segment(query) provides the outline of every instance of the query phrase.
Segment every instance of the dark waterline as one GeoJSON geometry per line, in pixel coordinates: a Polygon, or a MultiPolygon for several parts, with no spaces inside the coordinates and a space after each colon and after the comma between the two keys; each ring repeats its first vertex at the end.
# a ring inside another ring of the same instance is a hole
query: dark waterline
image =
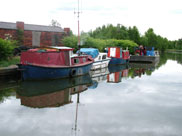
{"type": "Polygon", "coordinates": [[[44,81],[19,82],[9,81],[0,81],[0,135],[5,136],[57,136],[63,135],[68,136],[76,135],[83,136],[92,136],[121,135],[134,136],[138,135],[143,136],[182,136],[182,90],[182,54],[162,54],[160,60],[160,62],[154,65],[150,64],[131,64],[125,67],[121,66],[113,67],[100,71],[91,77],[88,75],[81,77],[71,79],[44,81]]]}

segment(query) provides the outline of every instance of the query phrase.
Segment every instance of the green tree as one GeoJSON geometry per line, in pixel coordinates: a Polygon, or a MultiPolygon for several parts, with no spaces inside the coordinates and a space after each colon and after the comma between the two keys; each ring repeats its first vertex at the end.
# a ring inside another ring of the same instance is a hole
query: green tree
{"type": "Polygon", "coordinates": [[[77,36],[72,35],[74,36],[70,36],[64,37],[64,39],[62,41],[63,45],[68,47],[75,48],[75,50],[78,50],[78,45],[77,47],[78,40],[77,36]]]}
{"type": "Polygon", "coordinates": [[[119,23],[117,26],[112,26],[114,25],[110,24],[106,26],[104,25],[101,27],[96,28],[94,31],[90,31],[89,34],[91,37],[99,39],[123,39],[125,40],[129,38],[128,35],[128,31],[126,27],[125,26],[121,26],[119,23]]]}
{"type": "Polygon", "coordinates": [[[13,50],[15,48],[16,42],[15,41],[5,40],[4,40],[0,38],[0,60],[5,60],[12,56],[13,50]]]}
{"type": "MultiPolygon", "coordinates": [[[[156,48],[157,42],[157,36],[154,32],[152,28],[150,28],[145,32],[145,36],[147,39],[147,46],[155,46],[156,48]]],[[[158,48],[158,47],[157,46],[157,48],[158,48]]]]}
{"type": "Polygon", "coordinates": [[[180,40],[179,38],[176,44],[177,47],[176,48],[180,50],[182,50],[182,37],[180,40]]]}
{"type": "Polygon", "coordinates": [[[56,27],[61,27],[61,24],[56,20],[52,19],[51,22],[51,24],[49,25],[56,27]]]}
{"type": "Polygon", "coordinates": [[[129,39],[137,43],[138,44],[140,44],[140,40],[141,42],[140,38],[140,34],[136,26],[132,27],[134,28],[129,27],[128,31],[129,39]]]}

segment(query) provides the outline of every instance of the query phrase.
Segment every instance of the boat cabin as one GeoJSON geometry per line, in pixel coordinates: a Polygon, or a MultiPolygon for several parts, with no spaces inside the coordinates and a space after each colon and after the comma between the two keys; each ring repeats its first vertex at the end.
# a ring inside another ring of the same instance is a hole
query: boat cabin
{"type": "Polygon", "coordinates": [[[73,55],[73,48],[65,47],[50,47],[48,48],[42,48],[30,49],[21,53],[21,58],[20,60],[21,64],[25,65],[29,65],[54,66],[72,66],[82,64],[86,62],[86,61],[90,61],[92,60],[90,56],[83,56],[73,55]]]}
{"type": "Polygon", "coordinates": [[[115,58],[120,58],[125,59],[125,60],[130,58],[129,51],[130,50],[122,50],[122,48],[118,47],[109,47],[108,50],[108,57],[115,58]]]}
{"type": "Polygon", "coordinates": [[[108,65],[110,60],[111,59],[107,57],[107,53],[102,53],[98,51],[100,50],[93,48],[81,48],[78,53],[83,54],[81,55],[87,54],[85,55],[90,55],[94,60],[94,62],[91,68],[91,70],[95,70],[100,69],[107,67],[108,67],[108,65]]]}

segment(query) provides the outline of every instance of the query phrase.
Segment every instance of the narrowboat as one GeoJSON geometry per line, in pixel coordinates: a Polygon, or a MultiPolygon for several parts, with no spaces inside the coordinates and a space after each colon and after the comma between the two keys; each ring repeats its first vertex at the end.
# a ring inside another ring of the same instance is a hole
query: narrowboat
{"type": "Polygon", "coordinates": [[[109,47],[108,50],[108,57],[112,58],[111,59],[109,63],[109,65],[113,65],[124,64],[128,63],[130,58],[129,51],[130,50],[122,50],[122,48],[118,47],[109,47]]]}
{"type": "Polygon", "coordinates": [[[96,70],[108,67],[109,61],[110,63],[111,58],[107,57],[107,53],[102,53],[98,51],[100,50],[93,48],[82,48],[79,50],[79,54],[80,52],[83,56],[85,54],[92,56],[92,57],[94,60],[93,64],[91,68],[91,70],[96,70]]]}
{"type": "Polygon", "coordinates": [[[80,76],[89,73],[91,67],[93,63],[93,59],[88,55],[82,55],[73,54],[73,48],[65,47],[49,47],[47,48],[42,48],[30,49],[21,53],[19,68],[22,74],[22,80],[34,80],[39,79],[37,80],[47,79],[51,79],[62,78],[80,76]]]}
{"type": "Polygon", "coordinates": [[[154,47],[143,47],[141,44],[139,47],[135,48],[135,54],[130,56],[130,62],[141,62],[150,63],[154,63],[158,61],[159,61],[160,56],[159,55],[158,51],[156,51],[155,52],[154,47]]]}

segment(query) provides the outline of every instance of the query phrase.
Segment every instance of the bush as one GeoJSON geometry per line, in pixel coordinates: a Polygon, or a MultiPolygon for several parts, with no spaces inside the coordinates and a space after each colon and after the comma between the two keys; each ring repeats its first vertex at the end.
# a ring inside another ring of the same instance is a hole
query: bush
{"type": "MultiPolygon", "coordinates": [[[[138,46],[135,42],[128,40],[121,40],[111,39],[105,40],[101,39],[97,39],[89,37],[88,37],[84,39],[83,44],[81,47],[82,48],[96,48],[100,51],[103,52],[105,48],[110,47],[120,47],[124,49],[128,48],[131,54],[135,53],[134,52],[134,47],[138,46]]],[[[63,39],[63,43],[65,47],[66,46],[74,48],[77,50],[78,50],[77,41],[78,41],[76,36],[72,36],[70,37],[66,37],[63,39]]]]}
{"type": "Polygon", "coordinates": [[[75,50],[78,50],[78,46],[77,45],[78,41],[76,36],[67,36],[69,37],[65,37],[62,41],[63,45],[68,47],[75,48],[75,50]]]}
{"type": "Polygon", "coordinates": [[[81,47],[86,48],[96,48],[100,51],[103,51],[106,46],[104,45],[106,45],[105,40],[90,38],[92,37],[88,37],[84,43],[85,44],[81,47]]]}
{"type": "Polygon", "coordinates": [[[99,51],[102,51],[100,52],[104,51],[105,48],[110,47],[122,47],[120,48],[124,49],[128,48],[131,54],[135,53],[134,52],[134,47],[135,47],[139,46],[134,42],[129,40],[122,40],[110,39],[106,40],[98,39],[91,38],[89,37],[84,43],[83,47],[91,47],[99,49],[99,51]]]}
{"type": "Polygon", "coordinates": [[[132,54],[134,53],[134,47],[135,47],[139,46],[134,42],[129,40],[123,40],[109,39],[111,40],[107,40],[106,45],[106,47],[112,47],[110,46],[115,47],[120,47],[123,49],[129,48],[127,49],[131,52],[129,53],[132,54]]]}
{"type": "Polygon", "coordinates": [[[15,42],[13,41],[8,40],[4,40],[0,38],[0,60],[5,60],[12,56],[13,50],[15,46],[15,42]]]}

